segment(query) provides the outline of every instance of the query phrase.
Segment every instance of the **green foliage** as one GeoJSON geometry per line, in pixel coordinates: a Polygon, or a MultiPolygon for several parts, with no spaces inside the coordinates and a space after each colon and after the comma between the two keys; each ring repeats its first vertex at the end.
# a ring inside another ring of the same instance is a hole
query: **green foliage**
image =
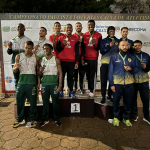
{"type": "Polygon", "coordinates": [[[114,3],[114,0],[99,0],[101,1],[93,0],[15,0],[9,1],[11,0],[1,0],[0,3],[0,12],[3,13],[112,13],[111,9],[110,8],[109,9],[110,5],[114,3]]]}

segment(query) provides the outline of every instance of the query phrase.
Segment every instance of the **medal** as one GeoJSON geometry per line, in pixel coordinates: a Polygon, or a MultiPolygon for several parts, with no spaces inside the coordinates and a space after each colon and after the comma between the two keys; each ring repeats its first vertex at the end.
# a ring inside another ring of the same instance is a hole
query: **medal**
{"type": "Polygon", "coordinates": [[[68,41],[68,40],[67,36],[65,40],[68,41]]]}
{"type": "Polygon", "coordinates": [[[84,37],[80,36],[80,40],[81,39],[84,37]]]}
{"type": "Polygon", "coordinates": [[[90,37],[90,41],[92,41],[92,37],[90,37]]]}

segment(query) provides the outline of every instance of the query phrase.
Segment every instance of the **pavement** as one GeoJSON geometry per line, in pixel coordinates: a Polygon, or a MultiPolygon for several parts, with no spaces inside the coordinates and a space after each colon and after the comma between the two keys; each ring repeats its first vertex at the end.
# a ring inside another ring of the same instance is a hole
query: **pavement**
{"type": "Polygon", "coordinates": [[[0,101],[0,150],[60,150],[150,150],[150,125],[142,120],[143,119],[142,108],[142,104],[139,97],[138,99],[139,117],[138,122],[132,122],[133,127],[127,127],[124,123],[120,122],[120,127],[115,127],[106,120],[97,118],[98,117],[92,118],[61,118],[62,126],[58,127],[55,124],[53,120],[50,120],[50,123],[41,128],[38,127],[34,128],[26,128],[25,125],[20,126],[17,128],[12,128],[11,125],[15,122],[14,113],[14,104],[15,98],[8,98],[0,101]]]}

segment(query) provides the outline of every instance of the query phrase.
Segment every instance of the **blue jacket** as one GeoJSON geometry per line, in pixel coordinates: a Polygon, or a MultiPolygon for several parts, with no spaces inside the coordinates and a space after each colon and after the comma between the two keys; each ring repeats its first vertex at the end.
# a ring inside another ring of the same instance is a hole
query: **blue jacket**
{"type": "MultiPolygon", "coordinates": [[[[129,44],[130,46],[129,53],[134,53],[134,49],[132,47],[133,41],[129,39],[126,39],[126,40],[129,44]]],[[[122,38],[120,38],[120,43],[122,40],[122,38]]]]}
{"type": "Polygon", "coordinates": [[[149,77],[148,73],[150,70],[150,57],[147,53],[143,52],[142,52],[138,54],[135,54],[135,56],[139,56],[137,57],[141,58],[141,53],[142,55],[142,61],[146,64],[146,68],[144,69],[142,68],[141,61],[136,57],[138,64],[139,69],[137,73],[134,74],[135,82],[136,83],[140,83],[149,82],[149,77]]]}
{"type": "Polygon", "coordinates": [[[136,57],[135,58],[134,54],[129,54],[131,53],[127,54],[127,55],[125,59],[125,65],[128,66],[129,66],[133,69],[130,71],[126,71],[124,68],[124,62],[120,55],[118,54],[120,53],[117,53],[112,56],[111,55],[109,67],[108,78],[110,86],[113,86],[114,84],[123,85],[133,84],[134,82],[134,78],[133,74],[137,72],[138,72],[138,65],[136,57]]]}
{"type": "Polygon", "coordinates": [[[100,53],[102,54],[101,63],[101,64],[105,64],[109,65],[110,59],[110,57],[114,54],[119,52],[119,46],[118,48],[120,40],[115,37],[114,36],[115,42],[114,46],[110,47],[110,44],[112,41],[108,36],[102,40],[100,46],[100,53]]]}

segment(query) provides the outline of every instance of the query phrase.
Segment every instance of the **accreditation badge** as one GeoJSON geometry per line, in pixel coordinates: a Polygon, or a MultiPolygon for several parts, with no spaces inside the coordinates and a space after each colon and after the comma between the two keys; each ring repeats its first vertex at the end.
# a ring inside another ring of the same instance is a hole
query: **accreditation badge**
{"type": "Polygon", "coordinates": [[[128,58],[128,61],[131,62],[131,58],[128,58]]]}

